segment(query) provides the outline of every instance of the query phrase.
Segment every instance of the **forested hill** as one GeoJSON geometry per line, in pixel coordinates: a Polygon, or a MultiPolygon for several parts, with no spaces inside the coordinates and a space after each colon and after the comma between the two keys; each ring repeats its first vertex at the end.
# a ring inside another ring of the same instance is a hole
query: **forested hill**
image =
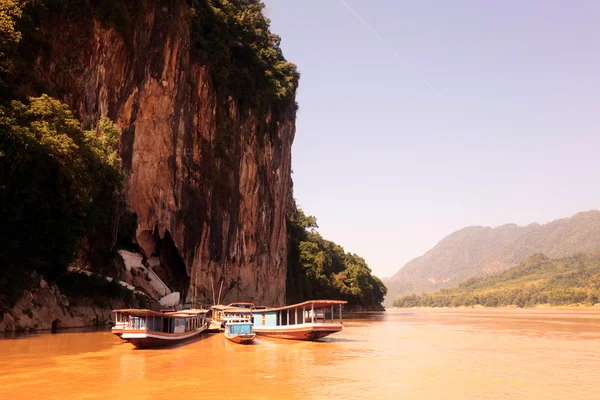
{"type": "Polygon", "coordinates": [[[468,227],[453,233],[441,240],[437,245],[422,256],[411,261],[386,282],[390,295],[385,299],[390,304],[399,295],[411,293],[421,293],[451,287],[468,278],[497,273],[517,265],[532,254],[541,253],[553,258],[563,257],[583,253],[592,253],[600,249],[600,211],[590,211],[576,214],[572,217],[557,220],[543,225],[533,224],[523,227],[511,224],[494,228],[488,227],[468,227]]]}
{"type": "Polygon", "coordinates": [[[544,255],[538,254],[531,256],[518,266],[495,275],[477,278],[472,278],[462,283],[456,288],[419,295],[412,294],[399,297],[394,302],[394,307],[413,307],[417,306],[434,307],[448,307],[481,305],[491,307],[515,305],[519,307],[525,307],[543,304],[549,304],[553,306],[585,303],[592,306],[600,301],[600,253],[593,255],[580,255],[557,259],[550,259],[544,255]]]}
{"type": "Polygon", "coordinates": [[[294,303],[309,299],[321,298],[332,299],[341,299],[349,301],[346,310],[383,310],[381,304],[387,292],[386,288],[380,279],[373,275],[364,259],[355,254],[345,252],[342,247],[330,241],[323,239],[320,234],[316,231],[317,225],[315,217],[305,215],[300,208],[295,214],[288,217],[288,262],[287,303],[294,303]]]}

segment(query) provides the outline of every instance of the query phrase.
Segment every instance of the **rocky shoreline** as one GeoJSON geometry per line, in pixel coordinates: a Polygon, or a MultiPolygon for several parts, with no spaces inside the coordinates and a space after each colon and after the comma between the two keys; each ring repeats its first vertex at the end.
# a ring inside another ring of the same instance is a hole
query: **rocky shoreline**
{"type": "MultiPolygon", "coordinates": [[[[14,306],[0,310],[0,332],[19,332],[52,331],[58,329],[94,327],[109,325],[112,310],[116,309],[140,306],[134,296],[133,300],[134,304],[128,303],[124,300],[119,298],[108,298],[99,293],[88,296],[66,297],[55,284],[49,284],[40,276],[35,276],[35,287],[26,290],[14,306]]],[[[369,312],[386,311],[383,306],[364,307],[356,306],[344,308],[348,312],[369,312]]]]}
{"type": "MultiPolygon", "coordinates": [[[[26,332],[42,330],[52,330],[66,328],[77,328],[107,325],[110,320],[110,314],[113,309],[124,308],[130,306],[124,299],[116,298],[108,298],[100,293],[96,293],[83,296],[76,296],[68,297],[54,284],[48,284],[44,278],[34,274],[34,287],[24,291],[21,297],[12,306],[0,308],[0,332],[26,332]]],[[[132,302],[137,303],[136,297],[132,297],[132,302]]]]}

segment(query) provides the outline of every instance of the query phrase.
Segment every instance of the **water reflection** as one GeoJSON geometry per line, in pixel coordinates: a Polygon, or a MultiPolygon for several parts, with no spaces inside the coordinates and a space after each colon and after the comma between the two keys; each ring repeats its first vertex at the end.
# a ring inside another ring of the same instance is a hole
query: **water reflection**
{"type": "Polygon", "coordinates": [[[149,355],[146,353],[134,351],[127,351],[120,354],[119,359],[119,376],[126,382],[133,376],[145,376],[146,370],[145,372],[146,358],[149,355]]]}

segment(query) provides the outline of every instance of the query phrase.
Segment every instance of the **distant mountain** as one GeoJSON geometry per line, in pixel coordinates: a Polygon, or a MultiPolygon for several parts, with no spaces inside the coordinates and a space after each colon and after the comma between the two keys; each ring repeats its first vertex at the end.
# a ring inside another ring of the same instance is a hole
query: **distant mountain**
{"type": "Polygon", "coordinates": [[[419,295],[409,294],[398,297],[394,302],[395,307],[431,307],[482,306],[493,307],[514,305],[520,307],[548,304],[555,306],[577,304],[596,305],[600,300],[600,253],[590,255],[583,254],[557,259],[551,259],[541,254],[536,254],[529,257],[518,266],[494,275],[469,279],[461,283],[457,287],[419,295]]]}
{"type": "Polygon", "coordinates": [[[475,226],[462,229],[449,235],[440,241],[437,245],[422,256],[410,261],[393,276],[384,282],[388,288],[387,304],[391,304],[396,297],[402,294],[427,292],[455,286],[465,279],[497,273],[516,266],[532,254],[542,253],[551,258],[564,257],[581,253],[593,253],[600,249],[600,211],[595,210],[576,214],[572,217],[557,220],[543,225],[533,224],[522,227],[512,224],[504,225],[496,228],[475,226]]]}

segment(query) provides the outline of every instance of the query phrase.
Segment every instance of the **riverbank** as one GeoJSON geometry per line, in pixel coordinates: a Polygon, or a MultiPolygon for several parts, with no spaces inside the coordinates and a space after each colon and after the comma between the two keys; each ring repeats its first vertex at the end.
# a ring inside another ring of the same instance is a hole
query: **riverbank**
{"type": "Polygon", "coordinates": [[[600,312],[600,303],[592,305],[588,304],[576,304],[562,305],[541,304],[528,307],[519,307],[515,305],[495,307],[487,307],[482,305],[447,307],[427,307],[423,306],[411,307],[387,307],[386,311],[418,310],[595,310],[600,312]]]}
{"type": "MultiPolygon", "coordinates": [[[[16,301],[10,303],[7,298],[0,302],[0,332],[21,332],[48,331],[60,329],[94,327],[110,324],[111,310],[126,308],[147,308],[157,310],[161,308],[160,303],[147,294],[150,280],[135,278],[144,275],[130,274],[126,282],[89,273],[85,271],[73,271],[59,279],[58,283],[50,284],[40,275],[33,273],[31,277],[31,287],[24,291],[16,301]]],[[[365,307],[361,306],[346,307],[345,312],[380,312],[385,311],[382,305],[365,307]]]]}
{"type": "Polygon", "coordinates": [[[112,309],[123,308],[128,304],[122,299],[118,298],[112,299],[103,297],[99,294],[95,295],[74,297],[70,298],[61,293],[57,286],[47,284],[43,279],[40,287],[25,291],[20,299],[11,307],[0,311],[0,332],[23,332],[51,330],[66,328],[79,328],[105,325],[109,323],[112,309]]]}
{"type": "Polygon", "coordinates": [[[0,332],[25,332],[100,326],[109,324],[112,310],[122,308],[134,307],[157,308],[157,304],[148,297],[120,285],[114,280],[108,281],[102,276],[90,276],[76,272],[62,276],[57,283],[48,283],[42,276],[35,273],[31,275],[31,286],[27,289],[15,300],[11,302],[8,298],[2,298],[0,305],[0,332]]]}

